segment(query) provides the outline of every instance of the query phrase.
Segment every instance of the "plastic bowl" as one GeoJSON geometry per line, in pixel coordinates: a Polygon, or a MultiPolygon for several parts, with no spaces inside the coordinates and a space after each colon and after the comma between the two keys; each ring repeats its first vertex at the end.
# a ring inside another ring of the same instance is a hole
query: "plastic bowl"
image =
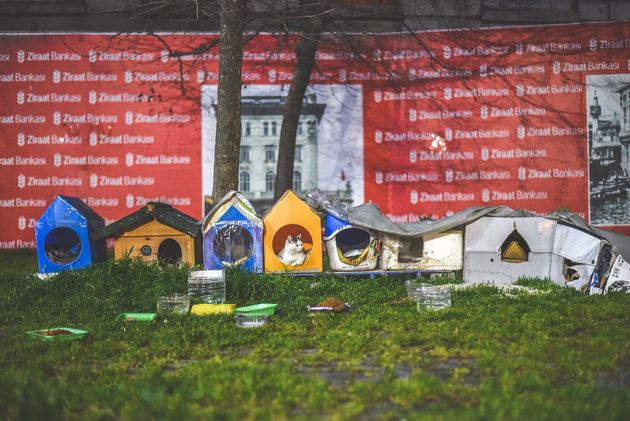
{"type": "Polygon", "coordinates": [[[236,313],[238,314],[254,316],[255,315],[271,315],[275,314],[277,304],[263,303],[259,303],[261,304],[257,304],[243,307],[239,307],[235,309],[236,313]]]}
{"type": "Polygon", "coordinates": [[[194,304],[191,309],[191,314],[201,316],[205,315],[228,314],[232,314],[235,312],[236,304],[194,304]]]}
{"type": "Polygon", "coordinates": [[[83,330],[74,328],[62,327],[54,327],[56,328],[42,329],[24,332],[28,335],[34,338],[46,341],[80,340],[87,335],[88,331],[83,330]],[[65,331],[70,333],[61,333],[65,331]]]}
{"type": "Polygon", "coordinates": [[[235,318],[236,320],[236,325],[241,328],[254,328],[263,327],[267,322],[269,318],[269,315],[263,314],[237,314],[235,318]]]}

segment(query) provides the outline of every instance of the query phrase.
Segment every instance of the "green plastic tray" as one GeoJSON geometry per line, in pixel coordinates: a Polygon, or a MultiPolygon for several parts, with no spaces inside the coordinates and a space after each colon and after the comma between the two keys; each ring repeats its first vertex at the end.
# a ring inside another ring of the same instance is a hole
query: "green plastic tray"
{"type": "Polygon", "coordinates": [[[54,327],[54,328],[34,330],[35,331],[27,331],[26,334],[34,338],[46,341],[53,341],[76,340],[80,340],[89,332],[84,330],[72,328],[64,327],[54,327]],[[68,334],[56,335],[47,335],[46,333],[53,330],[58,330],[61,329],[72,332],[68,334]]]}
{"type": "Polygon", "coordinates": [[[266,315],[274,315],[277,305],[278,304],[263,303],[259,303],[261,304],[257,304],[243,307],[239,307],[235,309],[236,314],[251,315],[251,316],[266,315]]]}
{"type": "Polygon", "coordinates": [[[117,318],[127,321],[140,321],[144,322],[153,321],[157,318],[157,313],[140,313],[126,312],[122,312],[117,318]]]}

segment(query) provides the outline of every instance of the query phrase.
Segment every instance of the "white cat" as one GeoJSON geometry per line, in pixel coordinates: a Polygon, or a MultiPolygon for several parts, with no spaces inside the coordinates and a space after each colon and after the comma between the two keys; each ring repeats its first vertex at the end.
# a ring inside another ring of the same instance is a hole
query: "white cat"
{"type": "Polygon", "coordinates": [[[305,251],[303,243],[301,239],[301,233],[295,237],[289,235],[286,240],[284,248],[279,252],[277,256],[282,263],[287,266],[298,266],[303,265],[311,250],[305,251]]]}

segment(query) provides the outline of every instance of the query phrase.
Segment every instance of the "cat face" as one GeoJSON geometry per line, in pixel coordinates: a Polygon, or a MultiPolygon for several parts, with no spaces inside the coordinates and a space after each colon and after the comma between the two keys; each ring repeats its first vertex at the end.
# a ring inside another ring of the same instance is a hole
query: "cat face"
{"type": "Polygon", "coordinates": [[[288,236],[285,242],[285,249],[294,252],[300,252],[304,249],[302,240],[301,239],[301,234],[300,234],[295,237],[294,237],[290,235],[288,236]]]}

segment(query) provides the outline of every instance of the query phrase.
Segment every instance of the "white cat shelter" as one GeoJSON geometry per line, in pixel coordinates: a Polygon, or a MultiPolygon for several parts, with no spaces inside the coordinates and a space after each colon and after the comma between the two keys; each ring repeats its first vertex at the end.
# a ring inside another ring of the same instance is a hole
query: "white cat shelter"
{"type": "Polygon", "coordinates": [[[605,240],[591,233],[570,225],[547,218],[534,216],[521,217],[484,217],[466,225],[465,233],[463,278],[466,283],[490,282],[498,284],[511,284],[523,277],[536,278],[548,278],[561,285],[572,282],[584,284],[589,282],[605,240]]]}
{"type": "Polygon", "coordinates": [[[415,237],[407,237],[384,234],[380,237],[382,241],[382,249],[380,259],[380,266],[382,270],[420,270],[443,271],[457,271],[462,270],[463,260],[463,234],[461,230],[451,230],[443,232],[435,232],[415,237]]]}

